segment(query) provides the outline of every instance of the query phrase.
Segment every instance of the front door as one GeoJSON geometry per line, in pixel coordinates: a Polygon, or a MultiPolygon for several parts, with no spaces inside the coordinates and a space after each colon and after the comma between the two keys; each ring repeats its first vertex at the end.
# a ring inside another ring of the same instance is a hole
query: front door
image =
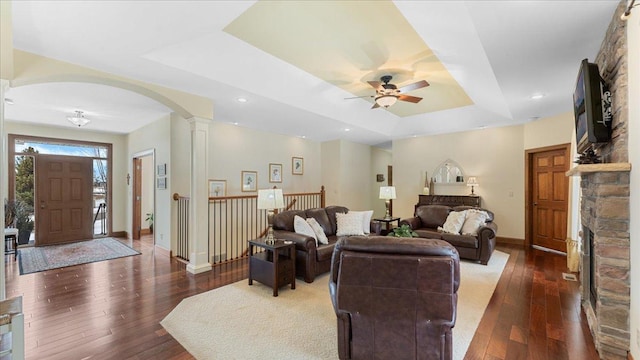
{"type": "Polygon", "coordinates": [[[567,148],[560,148],[533,153],[531,158],[532,182],[532,244],[566,253],[568,193],[569,179],[565,174],[569,166],[567,148]]]}
{"type": "Polygon", "coordinates": [[[89,239],[93,238],[92,219],[92,212],[93,162],[92,158],[48,155],[39,155],[36,161],[36,219],[37,223],[36,234],[36,245],[41,246],[89,239]]]}

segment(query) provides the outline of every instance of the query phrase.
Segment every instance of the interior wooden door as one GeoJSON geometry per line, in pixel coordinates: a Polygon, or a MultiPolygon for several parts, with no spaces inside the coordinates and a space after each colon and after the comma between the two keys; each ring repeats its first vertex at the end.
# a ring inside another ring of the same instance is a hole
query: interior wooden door
{"type": "Polygon", "coordinates": [[[564,148],[537,152],[533,154],[531,167],[532,177],[532,244],[562,252],[566,252],[567,225],[568,195],[569,180],[565,173],[568,169],[569,165],[567,150],[564,148]]]}
{"type": "Polygon", "coordinates": [[[36,162],[36,208],[36,246],[49,245],[82,240],[88,240],[93,238],[93,203],[92,199],[93,187],[93,162],[91,158],[49,155],[38,155],[36,162]]]}
{"type": "Polygon", "coordinates": [[[142,158],[134,158],[133,161],[134,175],[133,186],[134,190],[133,199],[133,217],[132,222],[133,226],[132,233],[132,239],[140,239],[141,231],[141,211],[142,189],[142,158]]]}

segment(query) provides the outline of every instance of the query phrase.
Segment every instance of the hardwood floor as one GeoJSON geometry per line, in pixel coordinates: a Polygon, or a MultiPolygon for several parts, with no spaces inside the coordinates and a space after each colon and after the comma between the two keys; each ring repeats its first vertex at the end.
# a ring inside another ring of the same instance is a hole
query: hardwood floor
{"type": "MultiPolygon", "coordinates": [[[[143,253],[141,255],[20,276],[17,263],[6,257],[7,297],[22,295],[25,318],[26,359],[189,359],[193,358],[158,324],[183,298],[247,278],[246,262],[217,266],[212,271],[194,276],[187,274],[183,263],[155,254],[148,236],[139,241],[121,240],[143,253]]],[[[500,246],[497,248],[511,255],[504,272],[467,353],[466,359],[598,359],[595,347],[579,304],[578,283],[562,280],[562,272],[567,270],[565,257],[534,250],[528,252],[512,246],[500,246]]]]}

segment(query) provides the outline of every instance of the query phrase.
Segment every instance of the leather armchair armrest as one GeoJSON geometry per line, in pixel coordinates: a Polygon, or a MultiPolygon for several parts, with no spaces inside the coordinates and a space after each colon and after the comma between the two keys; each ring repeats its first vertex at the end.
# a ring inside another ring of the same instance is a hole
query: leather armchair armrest
{"type": "Polygon", "coordinates": [[[371,221],[370,224],[370,235],[380,235],[382,230],[382,224],[378,221],[371,221]]]}
{"type": "Polygon", "coordinates": [[[314,238],[304,235],[293,232],[282,230],[274,230],[274,236],[278,239],[286,240],[294,242],[297,250],[301,250],[307,252],[311,250],[316,248],[316,242],[314,238]]]}
{"type": "Polygon", "coordinates": [[[479,257],[480,262],[485,265],[487,264],[494,250],[496,245],[496,241],[497,225],[493,222],[489,222],[478,230],[478,235],[479,257]]]}
{"type": "Polygon", "coordinates": [[[483,226],[479,229],[478,230],[478,236],[479,240],[483,240],[482,239],[486,240],[497,237],[496,236],[497,230],[497,226],[494,222],[490,222],[483,226]]]}
{"type": "Polygon", "coordinates": [[[404,224],[409,225],[409,227],[413,230],[417,229],[422,227],[422,223],[419,217],[414,217],[412,218],[402,219],[400,222],[400,226],[402,226],[404,224]]]}

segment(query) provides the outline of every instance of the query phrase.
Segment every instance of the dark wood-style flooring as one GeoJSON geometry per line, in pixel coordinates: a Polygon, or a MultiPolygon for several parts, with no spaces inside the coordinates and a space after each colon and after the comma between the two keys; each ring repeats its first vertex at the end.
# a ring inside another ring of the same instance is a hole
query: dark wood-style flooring
{"type": "MultiPolygon", "coordinates": [[[[153,247],[148,237],[141,241],[121,240],[143,253],[141,255],[20,276],[17,263],[7,256],[6,277],[7,297],[22,296],[25,317],[26,359],[192,359],[185,349],[165,331],[159,323],[183,298],[247,278],[246,262],[217,266],[212,271],[194,276],[186,273],[184,264],[153,252],[153,247]]],[[[525,251],[520,248],[502,245],[497,249],[511,254],[509,260],[467,353],[466,359],[598,359],[585,317],[580,308],[578,283],[563,280],[561,272],[566,271],[566,258],[536,250],[525,251]]]]}

